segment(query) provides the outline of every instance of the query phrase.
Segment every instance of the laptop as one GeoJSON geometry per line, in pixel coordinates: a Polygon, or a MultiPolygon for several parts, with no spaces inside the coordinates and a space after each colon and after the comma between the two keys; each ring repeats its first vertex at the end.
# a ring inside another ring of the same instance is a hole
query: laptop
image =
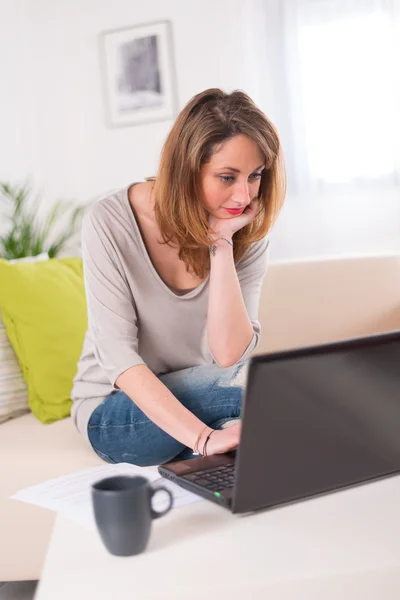
{"type": "Polygon", "coordinates": [[[240,444],[236,452],[167,463],[158,467],[159,473],[184,488],[225,507],[234,513],[244,513],[285,504],[400,473],[400,331],[316,346],[256,356],[250,359],[242,407],[242,428],[240,444]]]}

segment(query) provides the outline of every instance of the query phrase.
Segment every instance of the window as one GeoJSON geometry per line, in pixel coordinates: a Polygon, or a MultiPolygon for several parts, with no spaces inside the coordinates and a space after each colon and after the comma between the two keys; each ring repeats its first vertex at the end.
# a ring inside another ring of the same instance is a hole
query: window
{"type": "Polygon", "coordinates": [[[321,190],[345,186],[397,186],[400,180],[400,43],[399,11],[400,0],[284,0],[282,20],[284,43],[287,103],[290,123],[288,145],[292,154],[289,161],[294,172],[289,173],[299,190],[306,187],[321,190]]]}

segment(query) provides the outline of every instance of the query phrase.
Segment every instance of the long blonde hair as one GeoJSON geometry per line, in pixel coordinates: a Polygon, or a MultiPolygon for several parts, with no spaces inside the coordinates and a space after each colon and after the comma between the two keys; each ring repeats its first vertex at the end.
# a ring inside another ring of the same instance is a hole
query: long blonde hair
{"type": "Polygon", "coordinates": [[[274,126],[248,95],[239,90],[228,94],[219,89],[208,89],[194,96],[179,114],[164,144],[154,185],[155,216],[163,238],[164,243],[172,243],[179,247],[179,258],[184,261],[188,270],[203,279],[210,269],[208,214],[202,202],[200,170],[202,165],[210,160],[211,155],[227,140],[241,134],[246,135],[256,143],[265,157],[266,165],[260,181],[258,212],[253,222],[233,235],[235,263],[242,258],[251,244],[265,236],[277,218],[285,197],[286,187],[285,169],[279,136],[274,126]]]}

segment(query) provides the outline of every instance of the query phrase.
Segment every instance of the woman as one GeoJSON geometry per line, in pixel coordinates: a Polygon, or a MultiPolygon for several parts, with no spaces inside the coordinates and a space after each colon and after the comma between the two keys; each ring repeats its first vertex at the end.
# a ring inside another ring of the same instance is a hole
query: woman
{"type": "Polygon", "coordinates": [[[83,225],[82,249],[88,310],[88,329],[74,382],[72,414],[77,426],[99,456],[108,462],[129,462],[140,466],[155,465],[177,458],[188,458],[198,453],[209,455],[233,450],[239,444],[241,424],[237,421],[224,429],[225,424],[239,417],[247,358],[257,345],[261,329],[257,320],[260,291],[267,264],[267,234],[284,200],[285,180],[280,142],[274,127],[247,95],[239,90],[227,95],[218,89],[209,89],[195,96],[179,114],[165,142],[156,178],[132,185],[96,202],[86,214],[83,225]]]}

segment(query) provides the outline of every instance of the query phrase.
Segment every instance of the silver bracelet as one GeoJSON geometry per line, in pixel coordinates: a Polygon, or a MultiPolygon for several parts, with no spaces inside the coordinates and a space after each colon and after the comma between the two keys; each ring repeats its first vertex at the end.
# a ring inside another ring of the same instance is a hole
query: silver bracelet
{"type": "Polygon", "coordinates": [[[214,256],[215,256],[217,248],[217,247],[215,244],[215,242],[219,240],[223,240],[225,241],[233,247],[233,241],[223,237],[222,237],[215,239],[213,245],[209,247],[209,252],[214,256]]]}

